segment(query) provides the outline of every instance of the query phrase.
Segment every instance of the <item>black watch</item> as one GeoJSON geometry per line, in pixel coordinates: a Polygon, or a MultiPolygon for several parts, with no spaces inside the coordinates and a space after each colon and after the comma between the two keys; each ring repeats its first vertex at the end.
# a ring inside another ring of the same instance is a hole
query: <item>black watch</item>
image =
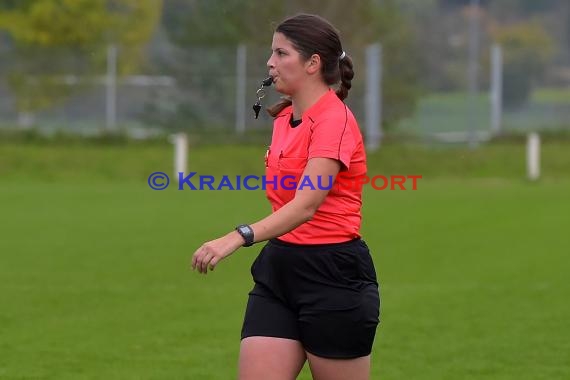
{"type": "Polygon", "coordinates": [[[254,234],[253,230],[250,226],[246,224],[241,224],[243,225],[240,225],[235,228],[237,232],[241,235],[245,242],[242,247],[248,247],[253,245],[254,243],[254,234]]]}

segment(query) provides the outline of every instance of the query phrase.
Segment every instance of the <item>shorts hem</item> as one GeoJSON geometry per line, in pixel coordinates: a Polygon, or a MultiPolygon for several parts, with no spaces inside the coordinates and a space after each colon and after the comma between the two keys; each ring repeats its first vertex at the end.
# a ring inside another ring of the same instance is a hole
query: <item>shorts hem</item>
{"type": "Polygon", "coordinates": [[[318,353],[317,351],[310,349],[305,346],[304,347],[305,351],[309,353],[318,357],[330,359],[354,359],[364,357],[371,355],[371,351],[367,353],[347,354],[334,354],[318,353]]]}
{"type": "Polygon", "coordinates": [[[242,334],[240,340],[240,341],[246,338],[251,337],[264,337],[277,338],[293,340],[301,342],[299,341],[301,340],[297,337],[285,336],[276,334],[272,334],[266,333],[267,334],[257,333],[251,333],[249,334],[242,334]]]}

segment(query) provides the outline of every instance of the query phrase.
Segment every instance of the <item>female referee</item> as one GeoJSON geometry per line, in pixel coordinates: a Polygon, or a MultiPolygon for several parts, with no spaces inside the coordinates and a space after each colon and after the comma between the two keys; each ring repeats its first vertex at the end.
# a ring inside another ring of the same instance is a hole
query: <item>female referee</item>
{"type": "Polygon", "coordinates": [[[273,36],[272,53],[267,63],[276,90],[287,96],[267,111],[274,117],[273,137],[266,158],[267,197],[273,208],[272,214],[250,225],[241,225],[223,237],[204,243],[193,255],[192,268],[202,273],[212,270],[223,259],[241,247],[268,240],[250,268],[255,284],[249,295],[242,329],[238,371],[240,380],[289,380],[296,379],[307,359],[314,380],[362,380],[370,377],[370,355],[380,315],[380,297],[375,268],[367,246],[360,236],[362,186],[339,186],[339,178],[356,179],[366,175],[366,158],[361,134],[355,118],[343,101],[347,97],[354,73],[351,58],[343,51],[338,32],[327,20],[315,15],[301,14],[287,19],[277,26],[273,36]],[[313,186],[283,186],[279,178],[292,175],[300,184],[305,177],[313,186]]]}

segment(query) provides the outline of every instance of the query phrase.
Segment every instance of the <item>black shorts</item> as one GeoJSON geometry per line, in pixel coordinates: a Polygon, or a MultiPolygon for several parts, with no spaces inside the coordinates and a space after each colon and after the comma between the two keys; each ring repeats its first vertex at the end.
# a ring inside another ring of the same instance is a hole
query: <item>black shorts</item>
{"type": "Polygon", "coordinates": [[[281,337],[300,341],[307,351],[317,356],[331,358],[353,358],[370,355],[380,315],[380,298],[376,272],[367,245],[359,239],[343,243],[316,245],[298,245],[272,239],[264,247],[251,266],[251,271],[255,284],[249,295],[242,331],[241,338],[256,336],[281,337]]]}

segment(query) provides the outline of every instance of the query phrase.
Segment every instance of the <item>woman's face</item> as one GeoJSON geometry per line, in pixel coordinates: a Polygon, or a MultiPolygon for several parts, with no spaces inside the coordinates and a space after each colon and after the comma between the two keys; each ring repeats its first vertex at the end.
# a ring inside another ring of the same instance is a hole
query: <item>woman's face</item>
{"type": "Polygon", "coordinates": [[[305,64],[302,57],[289,40],[281,33],[277,32],[273,34],[272,49],[272,54],[267,63],[269,70],[269,75],[273,77],[275,87],[278,92],[287,95],[293,95],[299,88],[301,84],[306,78],[307,74],[305,68],[305,64]]]}

